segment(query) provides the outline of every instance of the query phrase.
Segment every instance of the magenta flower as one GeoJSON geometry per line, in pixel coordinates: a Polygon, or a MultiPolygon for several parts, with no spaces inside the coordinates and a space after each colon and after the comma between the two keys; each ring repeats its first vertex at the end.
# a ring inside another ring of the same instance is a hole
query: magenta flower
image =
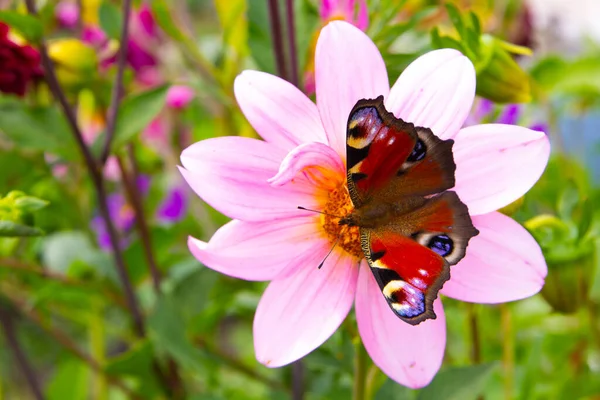
{"type": "Polygon", "coordinates": [[[174,109],[182,109],[186,107],[193,99],[195,95],[194,91],[191,87],[183,85],[174,85],[169,88],[167,93],[166,102],[168,106],[174,109]]]}
{"type": "Polygon", "coordinates": [[[549,143],[545,134],[520,127],[500,124],[478,125],[461,129],[474,101],[475,71],[470,61],[456,50],[447,49],[430,52],[413,62],[390,88],[384,62],[374,43],[360,30],[345,22],[333,21],[322,30],[316,49],[316,105],[293,85],[277,77],[257,71],[245,71],[235,80],[235,95],[243,113],[265,141],[241,137],[213,138],[194,144],[182,152],[182,174],[195,192],[214,208],[234,219],[217,231],[208,243],[190,237],[189,248],[199,261],[218,272],[248,280],[271,281],[261,299],[254,320],[254,343],[257,360],[270,367],[283,366],[304,356],[329,339],[355,305],[359,332],[366,349],[377,366],[395,381],[415,389],[428,384],[442,364],[446,337],[445,316],[440,298],[434,302],[437,318],[412,326],[397,318],[388,306],[363,256],[352,251],[358,238],[346,234],[320,269],[316,269],[336,239],[324,216],[300,210],[296,206],[346,214],[352,203],[340,200],[347,191],[345,163],[346,126],[350,110],[359,99],[384,96],[386,108],[397,116],[418,126],[429,127],[441,139],[455,139],[456,185],[454,189],[468,209],[479,235],[471,239],[465,258],[451,269],[451,277],[441,291],[442,295],[469,302],[496,303],[522,299],[540,291],[547,271],[540,247],[522,226],[496,210],[521,197],[538,180],[549,158],[549,143]]]}
{"type": "Polygon", "coordinates": [[[59,23],[65,28],[72,29],[76,27],[78,22],[79,16],[79,10],[78,6],[74,2],[68,1],[61,1],[56,5],[55,10],[55,15],[59,23]]]}
{"type": "Polygon", "coordinates": [[[322,21],[340,20],[344,20],[351,23],[363,31],[367,29],[368,25],[368,12],[367,5],[365,0],[321,0],[320,15],[322,21]]]}

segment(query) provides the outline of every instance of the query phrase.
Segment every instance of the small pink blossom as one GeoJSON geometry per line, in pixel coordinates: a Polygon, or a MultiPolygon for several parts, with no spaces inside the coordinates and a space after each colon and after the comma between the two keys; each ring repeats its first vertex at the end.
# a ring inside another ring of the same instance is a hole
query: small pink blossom
{"type": "Polygon", "coordinates": [[[316,48],[316,105],[293,85],[277,77],[257,71],[245,71],[235,80],[234,93],[243,113],[264,141],[241,137],[212,138],[195,144],[183,151],[181,172],[192,189],[209,204],[234,220],[220,228],[207,243],[190,237],[188,246],[197,259],[214,270],[241,279],[270,282],[259,303],[254,320],[254,343],[257,360],[273,368],[291,363],[316,349],[336,331],[354,304],[360,337],[375,364],[395,381],[413,388],[427,386],[442,364],[446,338],[445,315],[440,297],[433,303],[437,318],[412,326],[397,318],[387,304],[365,260],[336,247],[320,270],[316,268],[333,245],[319,215],[296,209],[298,205],[323,211],[333,190],[346,188],[346,126],[350,110],[359,99],[384,96],[386,108],[400,119],[431,129],[440,139],[454,139],[453,156],[457,166],[455,191],[468,208],[479,235],[471,239],[466,256],[451,269],[451,277],[439,293],[466,302],[499,303],[525,298],[538,292],[543,285],[547,270],[540,248],[528,232],[512,219],[495,211],[521,197],[537,181],[547,164],[550,148],[546,134],[521,127],[501,124],[478,125],[462,128],[473,103],[475,91],[475,70],[469,59],[453,49],[433,50],[414,61],[390,88],[385,64],[375,44],[360,30],[345,22],[333,21],[322,30],[316,48]]]}
{"type": "Polygon", "coordinates": [[[353,24],[355,26],[364,31],[368,28],[368,12],[367,5],[365,0],[321,0],[320,15],[322,21],[343,20],[353,24]]]}
{"type": "Polygon", "coordinates": [[[166,102],[168,106],[174,109],[183,109],[191,102],[195,95],[194,90],[188,86],[180,85],[174,85],[169,88],[167,93],[166,102]]]}
{"type": "MultiPolygon", "coordinates": [[[[367,5],[365,0],[322,0],[320,3],[320,17],[323,24],[324,25],[333,20],[342,20],[350,23],[364,31],[368,28],[368,12],[367,5]]],[[[315,92],[315,67],[313,62],[314,54],[314,47],[317,40],[313,40],[309,61],[304,74],[304,90],[309,96],[315,92]]]]}
{"type": "Polygon", "coordinates": [[[55,14],[58,21],[62,26],[66,28],[71,29],[76,27],[79,17],[79,8],[75,2],[67,1],[61,1],[56,5],[55,10],[55,14]]]}

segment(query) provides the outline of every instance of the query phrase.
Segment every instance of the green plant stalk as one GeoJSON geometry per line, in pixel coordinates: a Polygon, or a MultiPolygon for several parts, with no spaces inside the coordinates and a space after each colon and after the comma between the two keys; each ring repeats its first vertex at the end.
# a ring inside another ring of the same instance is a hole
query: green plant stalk
{"type": "Polygon", "coordinates": [[[367,372],[365,391],[365,399],[373,399],[380,388],[387,378],[375,364],[371,364],[367,372]]]}
{"type": "MultiPolygon", "coordinates": [[[[21,347],[16,334],[10,309],[6,308],[4,304],[0,304],[0,325],[2,328],[6,340],[5,342],[7,346],[12,352],[15,360],[29,386],[34,398],[37,400],[43,400],[44,398],[41,388],[37,379],[36,374],[26,354],[21,347]]],[[[3,301],[2,297],[0,301],[3,301]]]]}
{"type": "Polygon", "coordinates": [[[466,303],[467,309],[469,328],[471,342],[471,346],[470,357],[472,363],[476,365],[481,363],[481,344],[479,326],[478,316],[477,314],[476,305],[472,303],[466,303]]]}
{"type": "Polygon", "coordinates": [[[503,357],[502,355],[504,378],[504,398],[507,400],[512,400],[514,397],[513,393],[514,391],[514,381],[515,359],[514,357],[515,349],[514,335],[512,323],[512,312],[508,304],[501,304],[500,306],[502,335],[503,339],[503,357]]]}
{"type": "Polygon", "coordinates": [[[359,336],[354,339],[354,346],[355,350],[354,357],[354,379],[352,400],[366,400],[367,373],[368,367],[369,357],[365,349],[359,336]]]}
{"type": "MultiPolygon", "coordinates": [[[[106,348],[105,337],[106,332],[105,332],[103,316],[104,308],[100,302],[95,302],[92,306],[92,311],[89,315],[88,332],[90,345],[91,355],[99,364],[103,365],[105,361],[106,348]]],[[[92,385],[94,392],[91,398],[98,400],[108,400],[108,389],[106,380],[103,374],[96,373],[94,377],[94,381],[92,385]]]]}

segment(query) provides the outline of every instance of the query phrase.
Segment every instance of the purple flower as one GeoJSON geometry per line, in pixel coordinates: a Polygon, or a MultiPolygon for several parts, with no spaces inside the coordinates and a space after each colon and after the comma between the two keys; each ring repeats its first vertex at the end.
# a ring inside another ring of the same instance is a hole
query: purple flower
{"type": "Polygon", "coordinates": [[[187,205],[187,197],[184,188],[180,187],[175,187],[168,193],[166,198],[164,199],[157,212],[157,216],[160,221],[167,222],[177,222],[185,216],[187,205]]]}

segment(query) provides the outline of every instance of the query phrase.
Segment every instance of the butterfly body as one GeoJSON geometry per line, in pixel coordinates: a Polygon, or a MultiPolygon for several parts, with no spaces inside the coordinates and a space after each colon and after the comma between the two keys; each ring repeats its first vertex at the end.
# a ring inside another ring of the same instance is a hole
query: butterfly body
{"type": "Polygon", "coordinates": [[[443,284],[450,276],[450,267],[464,257],[469,239],[478,233],[471,223],[467,208],[454,192],[447,190],[453,187],[455,166],[452,154],[453,140],[440,140],[428,129],[415,126],[395,117],[386,111],[381,96],[373,100],[360,100],[350,113],[347,132],[347,183],[354,210],[340,220],[338,224],[359,227],[363,253],[387,302],[398,317],[413,325],[435,317],[433,302],[443,284]]]}

